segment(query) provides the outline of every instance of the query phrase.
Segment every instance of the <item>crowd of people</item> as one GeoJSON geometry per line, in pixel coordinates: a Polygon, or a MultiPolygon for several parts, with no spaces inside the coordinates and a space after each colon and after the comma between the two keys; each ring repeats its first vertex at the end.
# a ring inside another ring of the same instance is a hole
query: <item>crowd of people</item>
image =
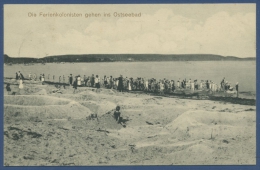
{"type": "MultiPolygon", "coordinates": [[[[29,73],[28,78],[30,80],[38,80],[42,82],[49,81],[49,82],[58,83],[60,87],[72,86],[74,89],[74,94],[78,87],[91,87],[96,88],[96,92],[100,92],[100,88],[115,89],[121,92],[126,91],[141,91],[157,93],[162,94],[172,93],[177,90],[183,90],[188,89],[192,91],[204,90],[208,90],[214,93],[215,92],[223,91],[226,92],[238,92],[238,82],[236,83],[235,88],[231,86],[231,84],[223,78],[219,84],[214,82],[211,80],[202,80],[198,81],[197,79],[193,80],[189,79],[190,80],[184,79],[178,79],[177,81],[173,80],[165,79],[167,78],[156,80],[158,79],[150,78],[149,79],[140,77],[134,78],[130,77],[130,78],[120,75],[119,77],[107,76],[100,78],[100,76],[92,74],[91,76],[86,76],[85,74],[82,78],[80,75],[74,76],[71,74],[68,76],[59,76],[57,82],[53,74],[52,81],[49,73],[46,79],[45,74],[40,74],[39,78],[34,74],[29,73]]],[[[19,71],[16,75],[16,79],[18,80],[19,84],[19,88],[23,88],[23,82],[24,78],[23,74],[19,71]]]]}
{"type": "MultiPolygon", "coordinates": [[[[182,90],[186,89],[190,89],[192,91],[204,90],[208,90],[214,93],[215,92],[223,91],[226,92],[238,92],[238,82],[236,83],[235,88],[231,86],[231,84],[223,78],[219,84],[210,80],[202,80],[198,81],[197,79],[193,80],[189,79],[189,80],[185,79],[171,80],[164,78],[165,79],[146,78],[136,77],[138,78],[127,77],[123,77],[121,74],[119,77],[107,76],[101,77],[97,75],[92,74],[91,76],[86,76],[85,74],[82,78],[80,75],[74,76],[71,74],[68,76],[59,76],[58,81],[55,80],[55,75],[52,75],[52,81],[49,73],[46,80],[58,83],[65,88],[68,84],[74,88],[74,92],[79,87],[85,86],[86,87],[91,87],[96,88],[96,91],[99,92],[100,88],[115,89],[121,92],[124,91],[142,91],[158,93],[162,94],[171,93],[178,89],[182,90]]],[[[43,82],[46,81],[44,74],[40,74],[39,80],[43,82]]],[[[29,74],[29,79],[34,79],[36,76],[33,78],[31,78],[31,74],[29,74]]]]}

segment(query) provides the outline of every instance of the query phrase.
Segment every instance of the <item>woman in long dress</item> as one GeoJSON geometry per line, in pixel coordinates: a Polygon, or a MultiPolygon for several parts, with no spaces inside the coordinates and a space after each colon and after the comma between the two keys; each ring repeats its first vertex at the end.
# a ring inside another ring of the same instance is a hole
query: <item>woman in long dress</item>
{"type": "Polygon", "coordinates": [[[42,83],[43,82],[45,81],[45,77],[44,74],[42,74],[41,79],[42,83]]]}
{"type": "Polygon", "coordinates": [[[19,82],[19,93],[20,91],[21,90],[24,88],[22,79],[20,79],[19,82]]]}
{"type": "Polygon", "coordinates": [[[191,82],[191,87],[190,87],[193,92],[195,89],[195,84],[192,80],[191,82]]]}
{"type": "Polygon", "coordinates": [[[19,89],[23,89],[23,82],[20,78],[19,83],[19,89]]]}
{"type": "Polygon", "coordinates": [[[132,79],[130,77],[128,84],[128,90],[131,91],[132,89],[132,79]]]}

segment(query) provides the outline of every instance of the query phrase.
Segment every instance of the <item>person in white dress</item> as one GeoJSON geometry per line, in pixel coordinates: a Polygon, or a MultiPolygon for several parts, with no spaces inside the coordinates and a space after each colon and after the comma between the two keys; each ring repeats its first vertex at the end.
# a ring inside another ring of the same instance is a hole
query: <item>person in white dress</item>
{"type": "Polygon", "coordinates": [[[44,73],[41,77],[41,81],[44,82],[45,80],[44,73]]]}
{"type": "Polygon", "coordinates": [[[21,78],[19,81],[19,88],[20,90],[24,88],[23,84],[23,80],[21,78]]]}
{"type": "Polygon", "coordinates": [[[19,83],[19,89],[23,89],[23,82],[20,78],[19,83]]]}
{"type": "Polygon", "coordinates": [[[128,84],[128,90],[131,91],[132,90],[131,85],[131,79],[129,79],[128,84]]]}
{"type": "Polygon", "coordinates": [[[195,90],[195,86],[194,81],[191,81],[191,87],[190,87],[193,92],[195,90]]]}
{"type": "Polygon", "coordinates": [[[148,80],[146,80],[145,83],[145,90],[148,91],[148,80]]]}
{"type": "Polygon", "coordinates": [[[180,88],[180,78],[177,82],[177,87],[180,88]]]}
{"type": "Polygon", "coordinates": [[[80,74],[77,78],[77,85],[80,86],[81,86],[81,79],[80,74]]]}

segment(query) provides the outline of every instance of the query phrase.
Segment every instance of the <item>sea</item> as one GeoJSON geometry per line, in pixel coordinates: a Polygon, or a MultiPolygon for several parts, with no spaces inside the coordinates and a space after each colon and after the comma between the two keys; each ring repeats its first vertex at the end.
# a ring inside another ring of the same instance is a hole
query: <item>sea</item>
{"type": "Polygon", "coordinates": [[[44,74],[46,81],[53,81],[53,75],[55,75],[54,81],[58,82],[60,76],[64,75],[67,79],[70,74],[82,76],[100,75],[101,79],[105,76],[120,77],[118,76],[137,78],[136,77],[161,79],[178,80],[189,79],[193,80],[197,79],[200,83],[200,80],[211,80],[219,85],[223,77],[227,81],[234,87],[237,82],[239,83],[239,91],[256,92],[256,61],[169,61],[167,62],[107,62],[85,63],[52,63],[27,65],[22,64],[4,65],[4,77],[15,77],[15,73],[19,71],[26,77],[28,77],[29,73],[36,74],[38,78],[40,74],[44,74]]]}

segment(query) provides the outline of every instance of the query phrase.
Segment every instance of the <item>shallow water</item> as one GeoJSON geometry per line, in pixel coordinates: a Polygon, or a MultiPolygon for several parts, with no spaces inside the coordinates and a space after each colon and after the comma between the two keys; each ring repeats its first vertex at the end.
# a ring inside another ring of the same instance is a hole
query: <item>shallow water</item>
{"type": "Polygon", "coordinates": [[[22,64],[4,67],[4,77],[15,77],[15,72],[21,71],[26,78],[29,73],[35,74],[39,77],[40,74],[44,73],[47,81],[48,81],[48,74],[49,76],[49,80],[53,81],[53,75],[55,75],[55,81],[59,81],[59,76],[65,75],[67,81],[67,77],[69,74],[78,75],[85,76],[83,75],[89,76],[93,74],[97,74],[102,77],[105,75],[110,76],[117,77],[121,74],[125,77],[134,77],[132,78],[141,77],[161,79],[165,78],[170,79],[177,81],[179,79],[190,79],[207,80],[211,80],[219,84],[221,80],[225,77],[228,82],[231,83],[231,86],[234,86],[236,82],[239,82],[239,91],[256,91],[256,61],[187,61],[189,62],[181,61],[174,62],[122,62],[100,63],[65,63],[63,64],[49,63],[45,65],[39,64],[25,66],[22,64]]]}

